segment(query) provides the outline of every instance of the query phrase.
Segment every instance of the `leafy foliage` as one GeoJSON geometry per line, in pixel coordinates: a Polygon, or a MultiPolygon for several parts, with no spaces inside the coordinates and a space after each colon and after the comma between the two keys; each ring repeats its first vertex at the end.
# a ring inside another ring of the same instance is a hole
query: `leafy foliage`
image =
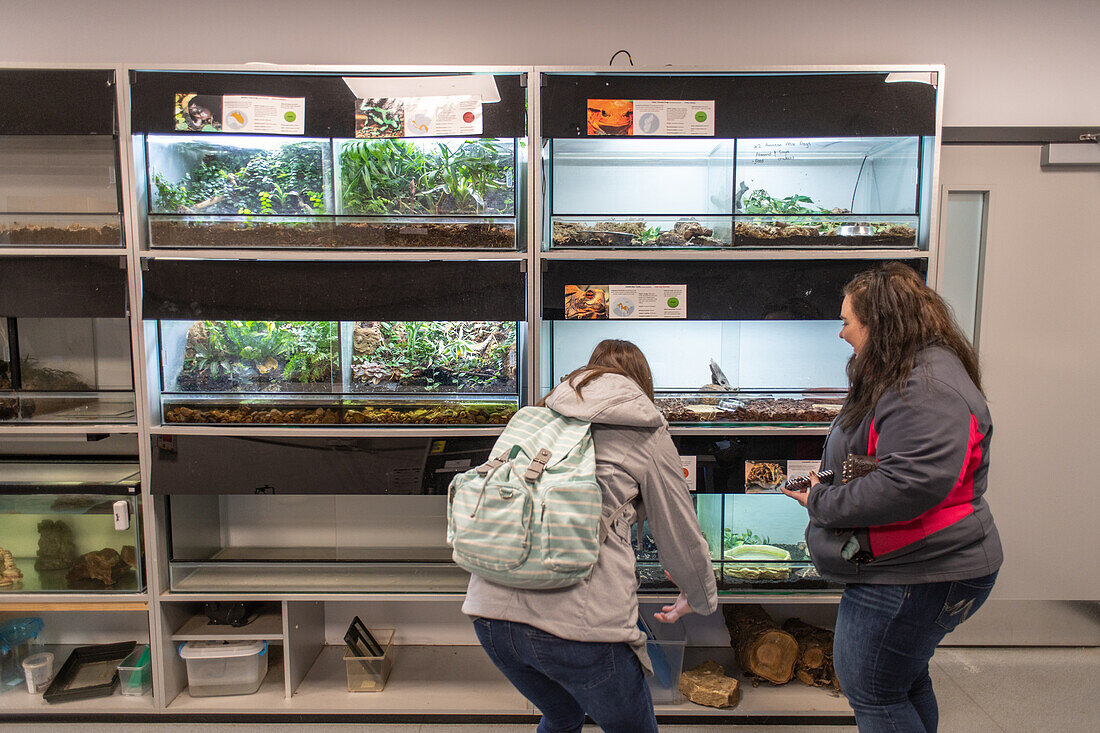
{"type": "Polygon", "coordinates": [[[778,199],[771,196],[765,189],[754,189],[744,198],[742,204],[742,212],[747,214],[804,215],[848,213],[843,211],[826,209],[816,205],[810,197],[797,194],[778,199]]]}
{"type": "Polygon", "coordinates": [[[342,201],[345,212],[373,215],[508,214],[514,210],[514,197],[512,192],[513,164],[511,151],[493,139],[465,140],[454,149],[442,141],[426,148],[402,139],[348,140],[340,151],[342,201]]]}
{"type": "Polygon", "coordinates": [[[264,375],[268,380],[296,381],[303,383],[323,382],[338,370],[339,331],[338,322],[221,321],[204,321],[205,337],[189,342],[194,354],[184,361],[184,371],[205,372],[214,378],[225,377],[231,382],[250,381],[264,375]]]}
{"type": "MultiPolygon", "coordinates": [[[[254,214],[306,215],[324,212],[322,147],[315,142],[294,142],[266,152],[232,147],[221,148],[215,153],[204,154],[199,165],[186,173],[178,183],[172,182],[159,173],[155,174],[153,181],[155,192],[154,210],[161,213],[254,214]]],[[[182,143],[184,147],[193,145],[206,147],[207,143],[182,143]]]]}
{"type": "Polygon", "coordinates": [[[723,552],[727,552],[741,545],[763,545],[770,544],[770,538],[758,535],[749,530],[738,533],[734,533],[731,528],[726,528],[724,532],[723,543],[723,552]]]}

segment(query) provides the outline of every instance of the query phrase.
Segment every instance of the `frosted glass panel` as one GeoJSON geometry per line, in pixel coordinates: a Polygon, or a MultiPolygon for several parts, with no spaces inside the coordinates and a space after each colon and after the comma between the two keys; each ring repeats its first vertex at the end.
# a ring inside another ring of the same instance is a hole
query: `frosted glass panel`
{"type": "Polygon", "coordinates": [[[952,191],[947,194],[946,232],[944,241],[943,267],[940,279],[940,292],[951,306],[964,333],[972,342],[976,341],[980,314],[980,288],[984,256],[985,215],[988,193],[980,191],[952,191]]]}

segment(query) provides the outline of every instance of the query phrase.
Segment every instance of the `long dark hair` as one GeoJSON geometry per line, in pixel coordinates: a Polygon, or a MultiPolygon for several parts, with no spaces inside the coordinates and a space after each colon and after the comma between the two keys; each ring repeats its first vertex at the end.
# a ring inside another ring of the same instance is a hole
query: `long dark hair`
{"type": "Polygon", "coordinates": [[[911,268],[900,263],[888,263],[880,267],[857,274],[843,288],[854,314],[867,330],[867,342],[848,361],[849,394],[839,417],[840,426],[849,430],[858,425],[874,408],[881,396],[890,389],[902,390],[910,377],[920,350],[936,344],[956,353],[979,392],[982,388],[977,354],[957,324],[947,303],[911,268]]]}
{"type": "MultiPolygon", "coordinates": [[[[645,356],[635,344],[629,341],[617,339],[606,339],[596,345],[586,365],[570,373],[566,379],[580,396],[584,387],[599,376],[610,373],[624,376],[635,382],[652,402],[654,398],[654,389],[651,371],[645,356]]],[[[545,405],[546,397],[538,404],[545,405]]]]}

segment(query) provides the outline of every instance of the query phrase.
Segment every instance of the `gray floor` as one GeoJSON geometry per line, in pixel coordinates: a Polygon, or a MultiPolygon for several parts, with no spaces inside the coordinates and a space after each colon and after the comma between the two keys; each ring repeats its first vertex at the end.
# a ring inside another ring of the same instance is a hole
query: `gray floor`
{"type": "MultiPolygon", "coordinates": [[[[940,733],[979,733],[1002,731],[1006,733],[1093,733],[1100,729],[1100,648],[941,648],[934,656],[932,674],[941,709],[940,733]]],[[[202,733],[320,733],[329,731],[354,733],[532,733],[534,725],[453,725],[325,724],[305,725],[283,724],[201,724],[202,733]]],[[[27,731],[31,733],[79,733],[103,729],[112,733],[156,733],[194,729],[196,724],[1,724],[0,733],[27,731]]],[[[844,726],[740,726],[735,730],[768,733],[853,733],[856,728],[844,726]]],[[[730,726],[698,725],[692,726],[662,725],[662,733],[697,733],[731,730],[730,726]]]]}

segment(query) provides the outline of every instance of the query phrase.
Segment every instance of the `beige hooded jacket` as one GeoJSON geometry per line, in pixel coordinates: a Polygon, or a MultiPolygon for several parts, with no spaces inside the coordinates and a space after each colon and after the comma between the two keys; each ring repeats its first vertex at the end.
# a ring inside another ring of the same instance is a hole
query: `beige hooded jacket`
{"type": "MultiPolygon", "coordinates": [[[[707,544],[701,532],[677,452],[662,414],[633,381],[619,374],[604,374],[586,385],[580,395],[567,383],[560,384],[547,399],[547,406],[564,415],[591,422],[596,461],[597,479],[603,491],[603,515],[608,516],[626,502],[641,498],[662,564],[697,613],[707,615],[717,610],[717,590],[707,544]]],[[[632,645],[648,671],[643,634],[637,626],[638,608],[635,556],[630,541],[631,526],[636,518],[635,506],[624,511],[601,547],[592,575],[576,585],[556,590],[523,590],[494,584],[475,575],[471,577],[462,611],[469,615],[525,623],[563,638],[580,641],[625,642],[632,645]]]]}

